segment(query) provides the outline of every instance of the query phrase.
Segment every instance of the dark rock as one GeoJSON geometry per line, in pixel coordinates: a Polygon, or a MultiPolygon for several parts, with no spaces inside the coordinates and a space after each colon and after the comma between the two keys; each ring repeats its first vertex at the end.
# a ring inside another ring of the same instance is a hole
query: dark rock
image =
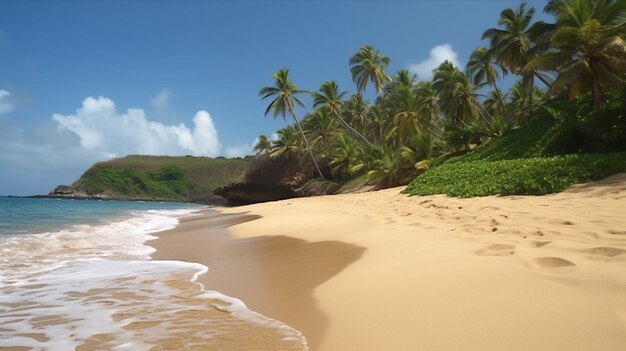
{"type": "Polygon", "coordinates": [[[298,195],[288,186],[280,184],[276,184],[256,182],[245,182],[243,183],[233,183],[226,186],[215,189],[213,193],[226,198],[229,205],[241,205],[280,200],[297,197],[298,195]]]}

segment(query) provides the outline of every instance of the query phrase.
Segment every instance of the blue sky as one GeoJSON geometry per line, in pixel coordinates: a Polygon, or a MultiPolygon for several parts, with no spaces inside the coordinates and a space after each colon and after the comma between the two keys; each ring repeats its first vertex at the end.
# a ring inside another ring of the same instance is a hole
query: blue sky
{"type": "MultiPolygon", "coordinates": [[[[355,89],[350,79],[348,59],[360,47],[369,43],[391,58],[389,73],[408,68],[425,75],[424,70],[445,58],[454,59],[463,67],[472,50],[481,44],[480,36],[485,29],[496,26],[500,11],[507,7],[516,7],[520,1],[454,1],[308,2],[300,1],[190,2],[106,1],[90,2],[2,2],[0,6],[0,194],[20,195],[46,193],[57,184],[69,184],[94,162],[112,157],[139,153],[180,155],[239,156],[251,153],[251,147],[258,134],[271,134],[286,123],[263,116],[266,103],[257,96],[259,88],[272,84],[271,74],[281,67],[288,67],[293,81],[303,89],[314,90],[325,80],[336,80],[341,89],[353,93],[355,89]]],[[[546,1],[528,1],[537,11],[536,19],[547,19],[541,12],[546,1]]]]}

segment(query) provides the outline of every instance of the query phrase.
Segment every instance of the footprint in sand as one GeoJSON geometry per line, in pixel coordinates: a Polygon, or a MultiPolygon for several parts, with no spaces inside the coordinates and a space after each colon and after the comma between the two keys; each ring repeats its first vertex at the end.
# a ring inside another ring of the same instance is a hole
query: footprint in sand
{"type": "Polygon", "coordinates": [[[588,250],[586,251],[589,253],[593,255],[608,257],[613,257],[621,255],[625,253],[626,253],[626,250],[620,248],[612,247],[595,247],[588,250]]]}
{"type": "Polygon", "coordinates": [[[543,268],[550,268],[569,267],[573,267],[577,266],[574,263],[559,257],[541,257],[539,258],[535,258],[532,262],[536,267],[543,268]]]}
{"type": "Polygon", "coordinates": [[[549,223],[557,225],[574,225],[574,223],[568,220],[567,220],[553,219],[555,220],[550,220],[549,223]]]}
{"type": "Polygon", "coordinates": [[[522,243],[526,246],[532,248],[540,248],[552,242],[550,241],[540,241],[530,240],[526,240],[522,243]]]}
{"type": "Polygon", "coordinates": [[[480,256],[509,256],[515,254],[515,246],[507,244],[493,244],[476,251],[476,254],[480,256]]]}

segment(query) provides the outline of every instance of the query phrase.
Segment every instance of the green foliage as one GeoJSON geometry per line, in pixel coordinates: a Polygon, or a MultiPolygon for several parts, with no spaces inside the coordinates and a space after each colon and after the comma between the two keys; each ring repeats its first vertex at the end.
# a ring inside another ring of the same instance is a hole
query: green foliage
{"type": "Polygon", "coordinates": [[[494,195],[541,195],[563,191],[570,185],[591,180],[598,180],[617,173],[626,172],[626,152],[605,154],[578,154],[493,161],[479,160],[444,164],[427,172],[413,180],[406,189],[405,193],[416,195],[447,194],[451,196],[466,197],[494,195]]]}
{"type": "Polygon", "coordinates": [[[511,131],[502,137],[497,138],[465,155],[454,157],[414,179],[407,188],[406,192],[413,195],[422,195],[444,193],[453,196],[469,197],[473,196],[522,194],[537,195],[562,191],[572,184],[599,179],[620,172],[626,172],[626,119],[617,95],[608,101],[606,109],[593,109],[591,96],[574,102],[558,101],[545,108],[535,121],[523,127],[511,131]]]}
{"type": "Polygon", "coordinates": [[[122,197],[154,199],[185,200],[188,192],[195,185],[184,178],[182,170],[175,166],[167,166],[155,172],[144,172],[129,168],[107,168],[100,165],[96,165],[89,170],[80,181],[80,186],[85,189],[88,193],[107,193],[111,195],[118,195],[122,197]]]}
{"type": "MultiPolygon", "coordinates": [[[[350,58],[350,69],[357,93],[348,99],[333,80],[325,81],[313,96],[313,110],[304,117],[301,131],[297,121],[278,132],[279,140],[259,145],[255,150],[275,157],[285,154],[289,162],[299,161],[307,150],[323,178],[322,170],[340,184],[352,183],[356,179],[382,188],[405,184],[416,175],[424,173],[414,183],[416,188],[448,192],[445,181],[460,188],[468,175],[473,183],[452,192],[461,196],[506,193],[534,194],[557,191],[572,182],[582,181],[598,175],[588,170],[591,165],[599,165],[594,158],[604,159],[607,155],[589,155],[626,152],[626,21],[626,3],[622,0],[554,0],[543,10],[552,17],[552,23],[534,20],[536,9],[524,3],[502,11],[496,27],[487,29],[482,36],[487,45],[473,50],[465,72],[447,61],[436,68],[430,81],[425,81],[403,69],[390,78],[386,72],[390,59],[371,46],[364,46],[350,58]],[[508,91],[501,91],[497,84],[507,75],[516,76],[516,81],[508,91]],[[360,94],[369,84],[373,85],[377,93],[374,101],[366,102],[360,94]],[[520,176],[519,182],[509,179],[511,174],[520,176]],[[444,181],[444,185],[433,183],[439,180],[444,181]],[[307,138],[313,142],[309,148],[307,138]],[[455,178],[455,168],[460,174],[455,178]]],[[[265,112],[280,115],[293,114],[294,103],[303,106],[299,101],[290,99],[304,90],[298,90],[287,78],[287,69],[275,73],[276,85],[261,89],[262,98],[274,98],[265,112]]]]}
{"type": "Polygon", "coordinates": [[[240,179],[252,158],[236,159],[196,157],[138,156],[134,155],[97,163],[89,169],[73,184],[72,188],[91,194],[106,194],[115,198],[124,199],[170,200],[204,202],[211,198],[213,189],[240,179]]]}
{"type": "Polygon", "coordinates": [[[510,131],[502,137],[494,139],[463,157],[450,160],[450,162],[481,160],[496,160],[541,157],[575,153],[605,153],[619,151],[626,151],[626,116],[623,111],[617,94],[608,101],[606,107],[602,110],[593,108],[591,95],[574,102],[566,101],[557,101],[545,107],[543,111],[537,115],[536,120],[523,127],[510,131]]]}

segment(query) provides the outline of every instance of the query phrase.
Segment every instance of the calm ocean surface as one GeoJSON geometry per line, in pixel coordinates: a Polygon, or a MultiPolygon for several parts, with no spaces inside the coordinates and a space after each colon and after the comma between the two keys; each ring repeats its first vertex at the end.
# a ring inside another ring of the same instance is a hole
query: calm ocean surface
{"type": "Polygon", "coordinates": [[[205,266],[189,262],[151,260],[150,254],[155,250],[145,243],[155,238],[152,233],[174,228],[181,217],[191,215],[202,207],[194,204],[174,203],[18,198],[0,197],[0,349],[61,351],[72,350],[206,350],[214,349],[233,350],[301,350],[306,348],[304,339],[300,333],[279,322],[249,311],[241,301],[210,291],[195,282],[195,278],[209,269],[205,266]]]}
{"type": "Polygon", "coordinates": [[[0,235],[32,234],[60,230],[72,225],[83,224],[101,224],[114,219],[128,218],[142,211],[155,210],[191,210],[200,208],[200,205],[182,203],[160,202],[114,201],[76,200],[37,198],[22,198],[0,197],[0,235]]]}

